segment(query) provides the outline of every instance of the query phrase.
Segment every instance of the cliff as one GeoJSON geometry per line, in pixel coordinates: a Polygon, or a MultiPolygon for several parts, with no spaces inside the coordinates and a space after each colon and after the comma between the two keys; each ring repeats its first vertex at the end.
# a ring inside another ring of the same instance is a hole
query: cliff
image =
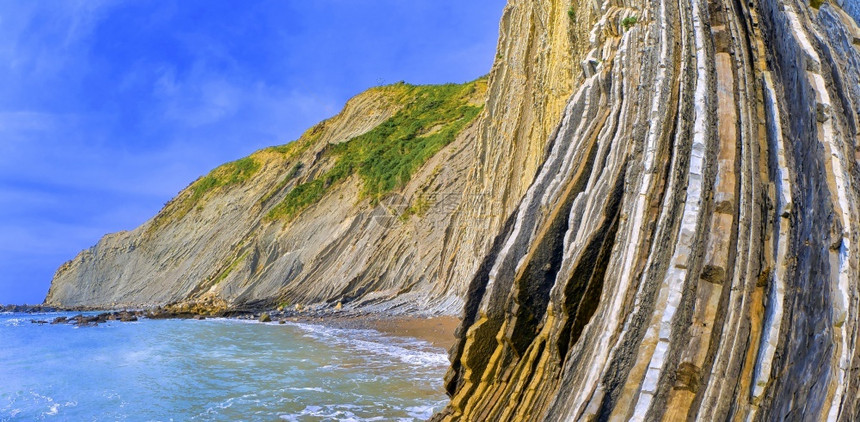
{"type": "Polygon", "coordinates": [[[445,227],[462,195],[463,174],[473,160],[469,147],[475,137],[475,123],[486,98],[486,79],[461,85],[413,86],[401,83],[369,90],[350,100],[339,114],[309,129],[300,139],[284,146],[269,148],[218,168],[191,184],[149,221],[132,231],[109,235],[58,269],[45,302],[54,306],[139,307],[171,304],[200,305],[203,310],[286,305],[367,307],[386,301],[385,310],[405,306],[404,311],[453,312],[461,303],[454,287],[434,285],[446,236],[445,227]]]}
{"type": "Polygon", "coordinates": [[[860,417],[858,327],[858,244],[860,69],[860,33],[850,14],[856,2],[830,3],[774,0],[690,2],[650,1],[603,2],[591,34],[591,50],[583,64],[586,76],[566,105],[536,177],[472,279],[446,385],[453,401],[436,420],[856,420],[860,417]]]}

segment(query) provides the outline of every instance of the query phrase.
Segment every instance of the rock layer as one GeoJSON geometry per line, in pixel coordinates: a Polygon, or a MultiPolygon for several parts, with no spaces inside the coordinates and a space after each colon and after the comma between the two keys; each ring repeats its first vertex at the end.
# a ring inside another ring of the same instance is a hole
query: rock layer
{"type": "Polygon", "coordinates": [[[537,176],[472,279],[446,385],[453,399],[437,420],[855,420],[860,418],[858,403],[858,243],[860,71],[856,24],[847,9],[826,2],[817,9],[795,0],[711,1],[636,0],[603,2],[591,34],[592,49],[583,65],[586,77],[567,104],[537,176]]]}
{"type": "MultiPolygon", "coordinates": [[[[408,180],[380,199],[362,196],[367,187],[358,168],[350,176],[336,180],[326,174],[338,165],[337,147],[385,124],[418,97],[438,88],[397,85],[372,89],[350,100],[341,113],[307,131],[302,138],[284,147],[267,148],[237,162],[226,164],[186,188],[155,217],[133,231],[111,234],[61,267],[55,275],[46,302],[59,307],[145,307],[171,304],[200,312],[249,307],[300,306],[359,308],[420,312],[456,312],[461,302],[453,288],[439,288],[430,281],[437,272],[446,235],[445,228],[462,196],[464,174],[471,163],[477,120],[471,122],[447,145],[427,159],[408,180]],[[322,177],[325,190],[320,198],[292,214],[278,215],[274,212],[298,186],[307,188],[322,177]]],[[[473,110],[482,106],[486,95],[486,80],[480,80],[455,89],[463,95],[454,99],[473,110]]],[[[414,139],[421,140],[447,128],[446,124],[433,122],[414,139]]]]}

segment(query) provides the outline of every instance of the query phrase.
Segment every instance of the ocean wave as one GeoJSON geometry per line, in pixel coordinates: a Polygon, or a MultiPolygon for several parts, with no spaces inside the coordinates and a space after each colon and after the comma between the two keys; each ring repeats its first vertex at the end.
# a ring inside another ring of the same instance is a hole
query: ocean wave
{"type": "Polygon", "coordinates": [[[238,404],[242,405],[251,403],[258,404],[262,402],[256,392],[228,398],[221,402],[208,407],[204,412],[190,418],[190,420],[209,420],[214,416],[221,415],[225,409],[229,409],[235,405],[233,404],[238,404]]]}
{"type": "Polygon", "coordinates": [[[313,324],[295,323],[294,325],[307,333],[309,337],[331,344],[335,344],[360,351],[384,355],[397,358],[404,363],[417,366],[445,366],[449,364],[447,355],[443,349],[433,347],[425,341],[413,338],[388,336],[376,330],[362,329],[348,329],[336,328],[313,324]]]}
{"type": "Polygon", "coordinates": [[[434,406],[416,406],[408,407],[405,409],[411,418],[414,418],[420,420],[427,420],[431,418],[434,414],[437,407],[442,408],[447,402],[443,401],[434,406]]]}
{"type": "Polygon", "coordinates": [[[448,363],[443,350],[419,339],[393,336],[373,330],[336,328],[322,325],[290,322],[281,328],[232,319],[197,321],[143,322],[133,329],[128,326],[117,336],[99,333],[93,330],[75,331],[69,326],[62,329],[37,326],[29,322],[30,314],[0,318],[0,329],[5,324],[26,325],[26,328],[6,328],[14,337],[35,329],[37,344],[25,344],[44,355],[45,362],[25,371],[13,368],[11,374],[18,377],[5,386],[0,383],[0,420],[117,420],[134,419],[151,420],[174,414],[178,420],[203,420],[256,419],[356,421],[413,421],[425,419],[443,404],[440,377],[448,363]],[[234,325],[231,329],[206,324],[226,325],[239,322],[261,325],[255,327],[234,325]],[[173,391],[180,391],[192,384],[195,391],[173,398],[173,391]],[[88,371],[87,366],[96,366],[100,370],[88,371]]]}
{"type": "MultiPolygon", "coordinates": [[[[334,344],[361,351],[394,357],[407,364],[415,366],[445,366],[449,365],[447,353],[444,349],[432,346],[429,342],[416,338],[391,336],[372,329],[360,329],[338,328],[323,325],[288,321],[284,324],[301,329],[305,333],[306,337],[329,344],[334,344]]],[[[237,322],[251,324],[262,324],[254,320],[243,320],[227,318],[214,318],[210,321],[237,322]]],[[[275,326],[280,325],[277,321],[263,324],[275,326]]]]}
{"type": "Polygon", "coordinates": [[[341,422],[361,422],[382,421],[387,419],[381,416],[371,417],[361,417],[356,415],[353,411],[358,406],[343,404],[341,405],[328,405],[322,406],[312,405],[306,406],[303,410],[296,414],[286,414],[278,416],[281,419],[290,422],[298,422],[306,420],[307,417],[322,418],[325,420],[331,420],[341,422]]]}
{"type": "Polygon", "coordinates": [[[8,327],[15,327],[25,325],[25,323],[29,324],[29,319],[27,318],[12,318],[2,321],[2,325],[8,327]]]}
{"type": "Polygon", "coordinates": [[[19,417],[26,419],[42,419],[60,414],[63,408],[75,407],[78,406],[78,402],[73,400],[67,401],[56,401],[53,397],[34,391],[30,391],[26,393],[20,391],[15,394],[4,394],[4,398],[8,400],[7,404],[0,409],[0,421],[4,421],[13,420],[19,417]]]}
{"type": "Polygon", "coordinates": [[[289,387],[288,390],[293,391],[310,391],[324,393],[328,391],[324,389],[317,387],[289,387]]]}

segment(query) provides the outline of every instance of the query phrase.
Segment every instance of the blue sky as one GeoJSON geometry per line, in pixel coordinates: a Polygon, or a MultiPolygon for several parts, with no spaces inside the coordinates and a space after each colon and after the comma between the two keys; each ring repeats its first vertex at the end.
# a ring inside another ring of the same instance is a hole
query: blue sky
{"type": "Polygon", "coordinates": [[[291,141],[313,124],[338,112],[348,98],[372,86],[404,80],[411,83],[465,82],[487,73],[492,63],[504,0],[255,0],[236,2],[205,0],[56,0],[0,0],[0,303],[41,303],[56,267],[95,243],[105,233],[133,229],[155,214],[178,191],[219,164],[245,156],[258,149],[291,141]]]}

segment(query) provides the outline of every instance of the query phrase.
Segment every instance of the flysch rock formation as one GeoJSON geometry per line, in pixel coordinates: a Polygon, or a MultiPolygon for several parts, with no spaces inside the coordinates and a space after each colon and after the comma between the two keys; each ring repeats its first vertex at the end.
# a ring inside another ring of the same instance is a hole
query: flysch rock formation
{"type": "MultiPolygon", "coordinates": [[[[464,174],[472,161],[476,121],[460,116],[467,123],[450,143],[425,161],[406,182],[380,198],[367,198],[359,164],[338,167],[337,148],[385,124],[421,96],[429,95],[439,87],[411,87],[403,83],[369,90],[350,100],[339,114],[308,130],[300,139],[285,146],[265,149],[237,162],[225,164],[192,184],[167,204],[158,215],[133,231],[110,234],[57,270],[45,303],[61,307],[119,308],[170,305],[191,307],[200,312],[214,312],[245,307],[306,306],[369,308],[381,302],[384,309],[418,312],[456,312],[462,302],[455,289],[438,288],[433,283],[441,258],[441,249],[446,243],[446,226],[461,199],[464,174]],[[289,196],[295,189],[324,189],[324,195],[302,208],[277,214],[279,208],[297,200],[289,196]],[[346,168],[354,173],[341,179],[331,175],[333,169],[346,168]]],[[[457,106],[479,111],[486,98],[486,79],[455,87],[457,106]]],[[[447,129],[448,122],[431,121],[413,141],[447,129]]],[[[412,148],[409,144],[391,148],[412,148]]]]}
{"type": "Polygon", "coordinates": [[[546,420],[817,420],[852,421],[860,419],[860,351],[857,347],[860,165],[860,45],[856,1],[810,3],[798,0],[645,0],[612,0],[591,5],[599,16],[590,33],[591,49],[582,62],[585,78],[568,101],[537,175],[472,279],[446,383],[452,401],[436,420],[505,421],[546,420]]]}

